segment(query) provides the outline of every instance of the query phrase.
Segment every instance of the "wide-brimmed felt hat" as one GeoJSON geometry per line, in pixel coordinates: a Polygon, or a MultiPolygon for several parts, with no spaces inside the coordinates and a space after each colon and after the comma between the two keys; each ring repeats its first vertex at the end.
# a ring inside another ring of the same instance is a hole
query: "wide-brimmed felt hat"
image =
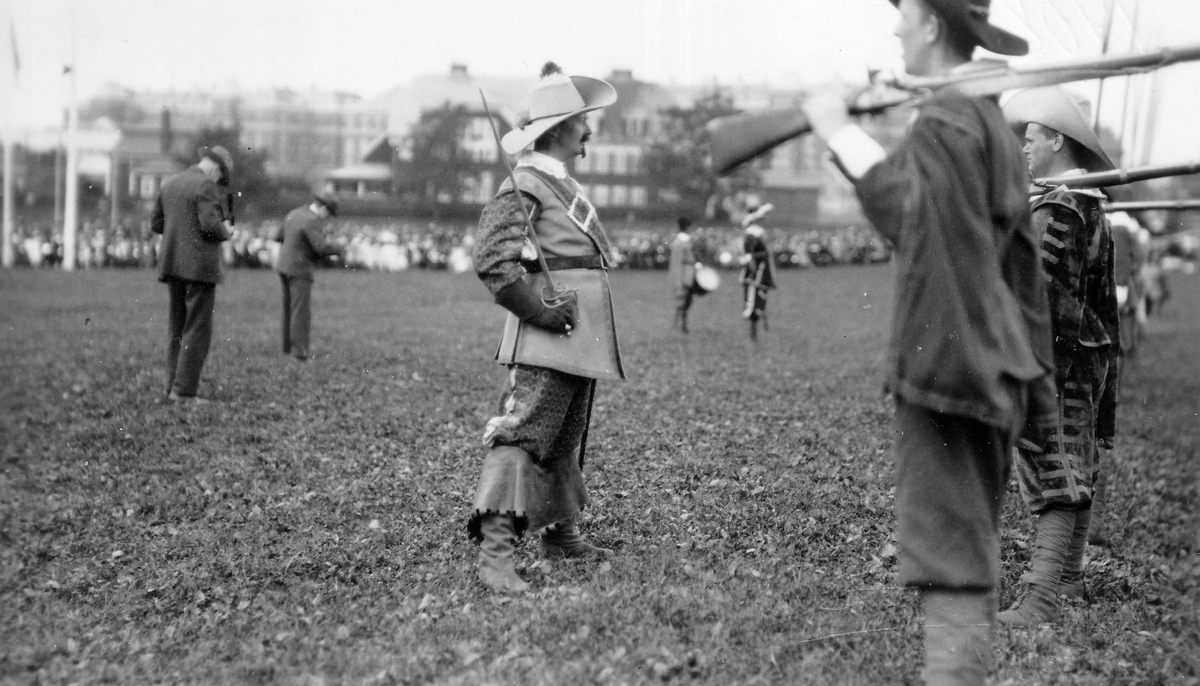
{"type": "Polygon", "coordinates": [[[222,146],[217,145],[210,147],[203,147],[198,150],[199,156],[202,159],[207,157],[217,163],[222,172],[224,179],[228,179],[232,173],[234,165],[232,155],[222,146]]]}
{"type": "Polygon", "coordinates": [[[335,192],[327,189],[319,192],[314,195],[314,200],[325,206],[331,216],[336,216],[338,208],[338,197],[335,192]]]}
{"type": "MultiPolygon", "coordinates": [[[[973,37],[976,44],[991,52],[1003,55],[1014,56],[1026,55],[1030,50],[1027,40],[989,23],[991,0],[923,0],[927,5],[957,30],[965,30],[973,37]]],[[[898,6],[900,0],[888,0],[894,5],[898,6]]]]}
{"type": "Polygon", "coordinates": [[[603,80],[581,76],[568,76],[560,72],[546,74],[531,90],[514,129],[503,136],[502,147],[510,154],[515,154],[534,142],[542,135],[559,123],[575,115],[609,106],[616,102],[617,94],[614,88],[603,80]]]}
{"type": "Polygon", "coordinates": [[[1087,159],[1076,160],[1090,172],[1111,171],[1115,166],[1104,150],[1099,139],[1080,106],[1067,90],[1061,86],[1048,86],[1023,90],[1012,96],[1002,107],[1007,121],[1014,126],[1022,127],[1030,123],[1036,123],[1055,130],[1079,143],[1086,151],[1081,151],[1087,159]]]}

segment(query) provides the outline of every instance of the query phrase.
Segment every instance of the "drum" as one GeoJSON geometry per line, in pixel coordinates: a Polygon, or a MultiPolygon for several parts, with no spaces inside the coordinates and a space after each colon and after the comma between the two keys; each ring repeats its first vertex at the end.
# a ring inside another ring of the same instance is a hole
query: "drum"
{"type": "Polygon", "coordinates": [[[698,265],[695,271],[694,286],[694,291],[700,295],[706,294],[715,291],[719,286],[720,281],[718,273],[713,269],[706,266],[698,265]]]}

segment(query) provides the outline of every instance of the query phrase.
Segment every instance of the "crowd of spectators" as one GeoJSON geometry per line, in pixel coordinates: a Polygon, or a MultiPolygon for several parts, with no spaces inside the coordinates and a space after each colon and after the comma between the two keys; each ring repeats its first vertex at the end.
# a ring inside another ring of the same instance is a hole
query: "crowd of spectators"
{"type": "MultiPolygon", "coordinates": [[[[343,257],[333,265],[379,271],[400,271],[413,268],[467,271],[471,269],[472,225],[464,223],[402,221],[383,219],[333,218],[327,228],[332,240],[343,247],[343,257]]],[[[830,231],[773,229],[768,232],[779,268],[800,268],[885,261],[891,256],[889,246],[867,227],[852,226],[830,231]]],[[[151,267],[156,263],[157,236],[151,233],[148,219],[125,218],[113,229],[104,218],[84,220],[78,231],[76,256],[80,268],[151,267]]],[[[666,269],[674,230],[667,225],[647,225],[609,228],[620,269],[666,269]]],[[[251,223],[238,223],[233,238],[222,246],[225,264],[234,268],[270,268],[279,245],[270,240],[281,224],[280,218],[251,223]]],[[[20,266],[53,267],[63,260],[62,235],[47,221],[18,225],[13,241],[20,266]]],[[[736,268],[743,234],[733,226],[711,226],[692,229],[698,260],[717,268],[736,268]]]]}

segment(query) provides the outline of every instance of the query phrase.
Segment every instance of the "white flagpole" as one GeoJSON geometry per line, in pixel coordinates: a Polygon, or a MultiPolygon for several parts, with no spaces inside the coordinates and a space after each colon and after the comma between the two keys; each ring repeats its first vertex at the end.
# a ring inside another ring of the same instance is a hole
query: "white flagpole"
{"type": "Polygon", "coordinates": [[[12,70],[12,91],[9,95],[14,106],[8,109],[8,114],[0,124],[0,134],[3,145],[3,180],[2,229],[0,229],[0,267],[11,268],[15,265],[15,253],[13,243],[13,237],[15,228],[14,205],[14,147],[16,139],[15,130],[16,125],[15,114],[17,110],[18,78],[17,47],[15,43],[15,29],[13,15],[10,7],[9,18],[9,35],[14,42],[11,48],[12,70]]]}
{"type": "Polygon", "coordinates": [[[69,66],[69,105],[66,142],[67,151],[66,160],[65,201],[63,235],[63,263],[62,267],[64,271],[74,271],[77,263],[78,195],[78,118],[76,83],[77,65],[74,26],[73,20],[71,62],[69,66]]]}
{"type": "Polygon", "coordinates": [[[14,211],[13,194],[14,190],[13,175],[14,171],[13,150],[15,138],[9,130],[10,126],[5,126],[5,133],[3,143],[3,219],[2,238],[3,244],[0,250],[0,264],[4,268],[12,268],[15,264],[15,255],[13,247],[14,219],[14,211]]]}

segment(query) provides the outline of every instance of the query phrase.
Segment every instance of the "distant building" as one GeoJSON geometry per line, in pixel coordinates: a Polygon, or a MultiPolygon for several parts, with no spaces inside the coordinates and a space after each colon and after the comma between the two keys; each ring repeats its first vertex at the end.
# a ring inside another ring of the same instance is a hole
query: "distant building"
{"type": "Polygon", "coordinates": [[[664,86],[634,79],[631,70],[616,70],[607,78],[618,94],[617,102],[611,106],[594,112],[591,121],[593,133],[587,156],[575,160],[574,175],[585,188],[588,197],[597,207],[622,209],[634,217],[657,203],[659,187],[647,172],[643,163],[643,155],[653,139],[661,132],[662,110],[681,105],[681,97],[664,86]]]}

